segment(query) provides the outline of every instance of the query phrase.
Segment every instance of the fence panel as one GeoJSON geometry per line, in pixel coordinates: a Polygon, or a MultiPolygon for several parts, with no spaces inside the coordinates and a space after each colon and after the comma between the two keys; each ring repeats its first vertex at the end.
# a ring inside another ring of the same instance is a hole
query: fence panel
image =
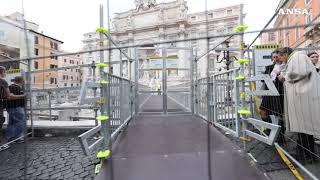
{"type": "Polygon", "coordinates": [[[212,76],[213,84],[213,108],[214,124],[218,127],[232,134],[238,138],[240,131],[240,122],[239,124],[240,117],[238,113],[239,93],[239,84],[235,77],[239,74],[239,69],[238,68],[221,73],[212,76]]]}

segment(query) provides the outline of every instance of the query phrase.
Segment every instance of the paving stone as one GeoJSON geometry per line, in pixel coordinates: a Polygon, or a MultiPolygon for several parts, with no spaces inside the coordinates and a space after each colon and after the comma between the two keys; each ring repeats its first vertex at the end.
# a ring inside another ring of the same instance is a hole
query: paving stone
{"type": "Polygon", "coordinates": [[[74,172],[71,172],[63,176],[64,179],[66,179],[74,176],[75,175],[74,172]]]}
{"type": "Polygon", "coordinates": [[[79,173],[80,178],[82,178],[90,174],[86,171],[84,172],[80,174],[79,173]]]}

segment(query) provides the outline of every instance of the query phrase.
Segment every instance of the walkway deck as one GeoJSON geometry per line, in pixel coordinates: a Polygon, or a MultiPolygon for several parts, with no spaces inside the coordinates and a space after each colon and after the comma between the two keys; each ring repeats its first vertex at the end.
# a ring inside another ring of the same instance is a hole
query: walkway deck
{"type": "MultiPolygon", "coordinates": [[[[138,116],[131,122],[129,126],[118,138],[113,154],[112,160],[114,180],[196,180],[204,180],[208,179],[208,153],[207,124],[201,119],[188,115],[151,116],[146,115],[142,116],[138,116]]],[[[258,180],[268,179],[259,170],[250,163],[246,155],[228,139],[211,126],[210,130],[211,136],[211,144],[210,148],[211,156],[211,165],[212,179],[217,180],[239,180],[243,179],[248,180],[258,180]]],[[[98,180],[111,180],[110,174],[110,160],[106,160],[104,163],[100,173],[96,178],[98,180]]],[[[157,98],[152,97],[148,101],[158,103],[157,98]]],[[[145,105],[149,105],[147,101],[145,105]]]]}

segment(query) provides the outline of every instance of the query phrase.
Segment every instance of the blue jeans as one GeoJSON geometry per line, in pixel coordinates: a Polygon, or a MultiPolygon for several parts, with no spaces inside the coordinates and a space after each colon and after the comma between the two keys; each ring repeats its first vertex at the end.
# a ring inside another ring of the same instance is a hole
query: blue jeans
{"type": "Polygon", "coordinates": [[[15,108],[11,108],[7,109],[7,111],[9,114],[9,121],[6,132],[6,140],[9,141],[13,140],[16,138],[17,138],[26,133],[26,120],[25,111],[23,107],[19,107],[15,108]]]}

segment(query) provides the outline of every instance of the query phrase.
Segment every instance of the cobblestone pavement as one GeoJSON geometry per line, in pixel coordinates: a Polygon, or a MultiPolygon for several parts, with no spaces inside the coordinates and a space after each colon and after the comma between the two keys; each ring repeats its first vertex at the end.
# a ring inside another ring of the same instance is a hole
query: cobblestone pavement
{"type": "Polygon", "coordinates": [[[24,179],[25,175],[27,180],[44,179],[79,179],[91,179],[95,176],[94,171],[95,165],[99,161],[93,156],[85,156],[82,151],[79,143],[76,137],[43,137],[30,139],[26,143],[14,144],[8,149],[0,152],[0,180],[19,179],[24,179]],[[26,164],[28,168],[24,168],[26,164]]]}

